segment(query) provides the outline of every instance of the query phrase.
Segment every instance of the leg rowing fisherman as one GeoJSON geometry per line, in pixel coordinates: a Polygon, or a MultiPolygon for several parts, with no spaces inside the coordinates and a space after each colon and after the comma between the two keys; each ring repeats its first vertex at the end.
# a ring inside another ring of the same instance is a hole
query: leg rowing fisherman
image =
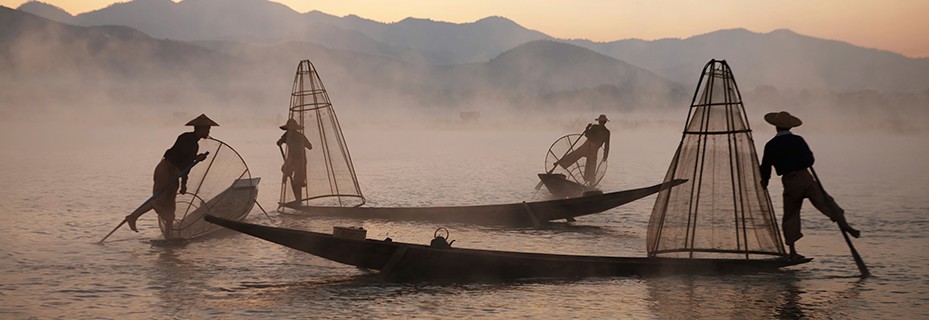
{"type": "Polygon", "coordinates": [[[183,133],[178,136],[173,146],[165,152],[163,157],[154,170],[153,179],[153,194],[155,198],[146,206],[141,207],[127,216],[126,221],[131,230],[138,232],[136,224],[138,218],[152,209],[156,211],[164,227],[163,234],[166,239],[174,238],[171,233],[175,216],[176,193],[185,194],[187,191],[187,184],[189,168],[199,161],[203,161],[206,157],[205,153],[198,154],[199,147],[198,140],[208,138],[211,127],[220,125],[202,114],[196,118],[190,121],[185,125],[194,127],[194,131],[183,133]]]}
{"type": "Polygon", "coordinates": [[[760,167],[762,187],[767,188],[773,166],[777,174],[782,176],[784,211],[782,224],[785,241],[789,248],[790,259],[804,259],[796,252],[795,242],[803,237],[801,230],[800,210],[804,199],[810,199],[814,207],[839,225],[841,229],[856,238],[860,237],[860,232],[849,225],[846,219],[844,210],[835,201],[832,197],[824,193],[812,176],[809,171],[814,161],[813,153],[802,137],[791,133],[790,129],[801,125],[803,121],[784,111],[765,114],[764,120],[777,128],[776,136],[766,143],[760,167]]]}

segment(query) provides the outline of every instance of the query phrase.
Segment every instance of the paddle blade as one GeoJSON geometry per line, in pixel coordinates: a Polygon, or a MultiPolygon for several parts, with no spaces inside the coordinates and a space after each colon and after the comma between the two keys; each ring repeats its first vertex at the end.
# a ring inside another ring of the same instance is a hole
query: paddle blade
{"type": "Polygon", "coordinates": [[[871,274],[860,255],[855,248],[846,232],[843,229],[842,232],[843,236],[848,246],[856,264],[856,265],[860,272],[862,277],[869,277],[871,274]]]}
{"type": "Polygon", "coordinates": [[[116,231],[124,224],[127,222],[125,218],[124,220],[111,231],[103,238],[97,243],[100,244],[101,244],[116,231]]]}

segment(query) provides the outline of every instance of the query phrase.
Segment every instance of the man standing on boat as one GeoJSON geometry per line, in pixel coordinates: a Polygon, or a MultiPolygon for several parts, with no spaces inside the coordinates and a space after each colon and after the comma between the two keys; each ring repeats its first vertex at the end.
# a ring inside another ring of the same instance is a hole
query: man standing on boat
{"type": "Polygon", "coordinates": [[[580,146],[557,161],[556,164],[561,166],[566,169],[577,161],[582,157],[586,158],[584,174],[584,179],[591,188],[596,181],[598,154],[600,148],[603,147],[603,161],[607,160],[609,154],[610,140],[610,131],[605,127],[605,123],[609,121],[605,115],[601,114],[596,120],[599,124],[589,124],[582,135],[586,137],[586,141],[580,146]]]}
{"type": "Polygon", "coordinates": [[[860,232],[849,225],[845,219],[844,210],[836,204],[833,198],[824,192],[813,178],[808,170],[814,163],[813,153],[802,137],[791,133],[790,128],[797,127],[803,123],[800,119],[786,112],[767,113],[764,117],[765,121],[775,126],[777,131],[776,136],[766,143],[760,167],[762,187],[767,188],[773,166],[777,174],[782,176],[784,212],[782,224],[785,241],[789,247],[791,259],[800,259],[805,258],[796,252],[795,242],[802,238],[800,213],[803,200],[808,198],[817,209],[833,221],[838,223],[840,228],[854,237],[859,237],[860,232]]]}
{"type": "Polygon", "coordinates": [[[307,174],[306,169],[307,165],[307,161],[304,149],[312,150],[313,146],[301,131],[304,128],[291,118],[285,124],[279,127],[286,131],[277,142],[278,147],[287,144],[287,151],[282,168],[283,176],[285,181],[289,177],[291,181],[291,187],[296,201],[303,200],[302,193],[302,189],[307,186],[307,174]]]}
{"type": "Polygon", "coordinates": [[[194,131],[183,133],[178,136],[173,146],[164,153],[163,157],[155,169],[153,176],[153,198],[150,205],[141,207],[136,211],[127,216],[126,220],[131,230],[138,232],[136,225],[137,219],[146,212],[154,209],[159,216],[164,226],[163,230],[165,238],[171,238],[170,230],[172,230],[175,215],[176,195],[178,191],[184,195],[187,191],[188,170],[197,162],[205,160],[207,154],[197,154],[199,148],[198,141],[209,137],[211,126],[220,126],[204,114],[201,115],[190,121],[185,125],[194,127],[194,131]]]}

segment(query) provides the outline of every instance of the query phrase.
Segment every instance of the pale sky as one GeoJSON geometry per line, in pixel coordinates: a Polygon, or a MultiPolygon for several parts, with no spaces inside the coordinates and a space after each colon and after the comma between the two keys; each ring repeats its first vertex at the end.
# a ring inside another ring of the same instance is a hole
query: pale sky
{"type": "MultiPolygon", "coordinates": [[[[910,57],[929,57],[929,0],[783,0],[779,1],[741,0],[592,0],[441,0],[274,0],[302,13],[315,10],[339,16],[354,14],[364,18],[382,22],[395,22],[408,17],[423,18],[457,23],[470,22],[489,16],[501,16],[506,17],[527,28],[537,30],[558,38],[580,38],[598,41],[609,41],[633,38],[648,40],[664,38],[684,38],[721,29],[743,28],[756,32],[765,32],[785,28],[805,35],[848,42],[855,45],[897,52],[910,57]]],[[[97,10],[117,1],[112,0],[42,0],[74,14],[97,10]]],[[[0,0],[0,5],[15,8],[27,1],[21,0],[0,0]]]]}

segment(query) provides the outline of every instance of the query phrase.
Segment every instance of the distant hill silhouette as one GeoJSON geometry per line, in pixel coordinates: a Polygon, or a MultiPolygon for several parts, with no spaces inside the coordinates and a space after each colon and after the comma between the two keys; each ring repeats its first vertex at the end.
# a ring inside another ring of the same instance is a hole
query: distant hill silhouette
{"type": "MultiPolygon", "coordinates": [[[[527,43],[505,52],[484,64],[476,65],[465,65],[457,69],[460,77],[474,77],[479,74],[484,78],[473,82],[479,86],[496,88],[525,98],[526,103],[541,105],[555,105],[563,109],[582,109],[592,106],[611,105],[618,109],[628,108],[649,101],[646,105],[657,107],[668,106],[668,101],[676,101],[683,97],[682,87],[647,70],[587,49],[554,41],[540,40],[527,43]],[[604,100],[610,95],[614,100],[604,100]],[[583,93],[593,94],[585,98],[583,93]],[[655,100],[664,100],[659,103],[655,100]]],[[[460,87],[469,88],[466,84],[460,87]]]]}
{"type": "MultiPolygon", "coordinates": [[[[551,38],[539,32],[528,30],[505,18],[493,17],[466,24],[456,24],[409,18],[396,23],[387,24],[353,17],[340,18],[317,12],[301,14],[283,5],[265,0],[187,0],[175,3],[170,0],[136,0],[111,5],[102,9],[77,15],[72,20],[74,24],[84,26],[117,25],[130,26],[154,37],[186,41],[232,41],[267,44],[294,41],[314,42],[332,48],[350,50],[408,60],[424,59],[435,64],[451,64],[484,61],[504,51],[531,40],[551,38]]],[[[41,15],[48,10],[33,11],[39,6],[27,6],[19,9],[41,15]]]]}
{"type": "MultiPolygon", "coordinates": [[[[702,67],[710,58],[725,59],[732,66],[745,101],[752,104],[751,112],[778,109],[817,111],[827,118],[837,110],[863,119],[882,118],[882,126],[910,128],[898,124],[926,118],[929,94],[929,59],[911,59],[894,53],[804,36],[785,30],[761,34],[741,29],[723,30],[685,39],[629,40],[601,43],[582,40],[524,40],[543,36],[502,18],[487,18],[471,24],[455,24],[416,19],[386,24],[351,16],[341,18],[314,11],[302,14],[264,0],[187,0],[177,3],[167,0],[137,0],[73,17],[76,21],[106,15],[111,23],[148,13],[129,23],[165,31],[151,35],[129,27],[115,25],[82,27],[56,22],[17,10],[0,9],[0,60],[1,108],[20,106],[87,105],[150,106],[172,110],[191,104],[240,109],[245,113],[277,113],[286,105],[295,65],[300,59],[312,59],[335,101],[367,112],[412,107],[421,110],[516,110],[520,112],[609,110],[620,113],[638,109],[686,108],[702,67]],[[484,60],[451,64],[452,60],[480,59],[484,60]]],[[[60,9],[32,2],[21,7],[68,20],[60,9]]]]}
{"type": "Polygon", "coordinates": [[[110,72],[105,76],[124,77],[132,80],[134,72],[140,75],[163,74],[179,72],[193,74],[216,70],[218,66],[227,64],[230,59],[196,45],[170,40],[158,40],[134,29],[122,26],[79,27],[48,20],[34,15],[0,7],[0,50],[5,58],[4,60],[14,73],[26,74],[43,70],[62,70],[99,71],[110,72]]]}
{"type": "Polygon", "coordinates": [[[42,98],[68,100],[93,98],[134,105],[156,104],[161,105],[193,99],[219,105],[238,104],[246,108],[256,108],[277,100],[280,105],[286,104],[295,65],[299,60],[309,58],[316,64],[334,99],[358,105],[369,105],[373,101],[386,105],[423,106],[476,109],[506,106],[530,109],[587,110],[604,106],[617,112],[640,106],[643,101],[651,101],[647,107],[661,108],[672,104],[665,102],[680,91],[676,84],[638,67],[574,45],[549,41],[530,42],[505,52],[486,62],[448,66],[412,62],[385,56],[330,48],[306,42],[288,42],[276,44],[251,44],[228,41],[183,42],[157,39],[127,27],[79,27],[51,21],[24,12],[1,8],[0,13],[0,66],[11,72],[0,75],[0,79],[15,89],[25,78],[30,85],[26,89],[62,92],[60,96],[46,96],[42,98]]]}
{"type": "Polygon", "coordinates": [[[50,20],[70,24],[74,24],[74,17],[66,11],[56,6],[38,1],[29,1],[19,6],[16,10],[27,12],[50,20]]]}
{"type": "Polygon", "coordinates": [[[767,33],[756,33],[741,29],[717,31],[684,39],[665,39],[652,41],[624,40],[605,43],[577,40],[567,42],[594,50],[653,71],[658,74],[682,83],[695,82],[699,77],[699,71],[706,61],[714,58],[727,60],[734,70],[740,84],[748,85],[748,89],[763,85],[768,85],[783,89],[804,90],[842,90],[919,91],[929,89],[929,59],[913,59],[892,52],[858,47],[844,42],[814,38],[798,34],[788,30],[778,30],[767,33]]]}
{"type": "MultiPolygon", "coordinates": [[[[325,47],[393,58],[416,64],[423,62],[442,65],[482,62],[530,41],[555,39],[543,33],[527,29],[504,17],[490,17],[470,23],[452,23],[410,18],[394,23],[382,23],[355,16],[338,17],[317,11],[301,14],[283,5],[265,0],[186,0],[175,3],[170,0],[134,0],[70,17],[72,23],[84,26],[117,25],[128,26],[157,38],[187,41],[228,41],[257,44],[275,44],[293,42],[312,42],[325,47]]],[[[726,59],[736,72],[741,85],[750,90],[760,86],[771,86],[783,90],[826,90],[843,91],[866,90],[920,92],[929,88],[929,58],[914,59],[886,51],[859,47],[843,42],[809,37],[785,30],[757,34],[740,28],[713,32],[684,39],[638,40],[622,40],[602,43],[585,40],[558,40],[590,49],[646,69],[685,86],[695,82],[704,63],[711,59],[726,59]]],[[[29,1],[19,9],[59,21],[68,20],[70,15],[55,7],[29,1]]]]}
{"type": "Polygon", "coordinates": [[[486,61],[502,52],[524,43],[535,40],[552,38],[542,33],[527,29],[506,18],[498,17],[489,17],[474,22],[457,24],[423,19],[408,18],[393,24],[351,24],[352,28],[360,31],[375,39],[397,46],[413,48],[430,58],[430,62],[437,64],[453,64],[482,61],[486,61]]]}
{"type": "Polygon", "coordinates": [[[226,66],[233,65],[234,58],[192,44],[170,40],[157,40],[131,28],[121,26],[79,27],[48,20],[31,14],[0,7],[0,71],[0,81],[5,89],[2,93],[6,105],[25,103],[31,107],[67,104],[93,104],[104,101],[127,105],[143,105],[153,102],[177,101],[200,95],[216,95],[191,88],[203,87],[213,89],[208,85],[211,79],[221,79],[229,76],[226,66]]]}

